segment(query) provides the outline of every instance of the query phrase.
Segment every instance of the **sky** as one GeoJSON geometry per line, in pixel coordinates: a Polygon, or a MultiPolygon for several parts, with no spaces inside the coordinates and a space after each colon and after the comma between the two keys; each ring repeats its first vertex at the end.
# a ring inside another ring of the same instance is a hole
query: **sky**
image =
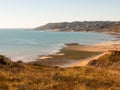
{"type": "Polygon", "coordinates": [[[40,26],[48,23],[55,22],[63,22],[82,21],[120,21],[120,0],[0,0],[0,28],[32,28],[40,26]]]}

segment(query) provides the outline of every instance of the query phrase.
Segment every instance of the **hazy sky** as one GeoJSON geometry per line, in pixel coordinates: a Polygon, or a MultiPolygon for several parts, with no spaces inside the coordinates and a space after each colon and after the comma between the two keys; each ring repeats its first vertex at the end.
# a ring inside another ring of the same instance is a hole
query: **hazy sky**
{"type": "Polygon", "coordinates": [[[70,21],[68,22],[75,21],[99,21],[103,20],[104,21],[108,20],[115,21],[120,21],[120,0],[0,0],[0,28],[32,28],[45,24],[49,22],[53,22],[70,21]]]}

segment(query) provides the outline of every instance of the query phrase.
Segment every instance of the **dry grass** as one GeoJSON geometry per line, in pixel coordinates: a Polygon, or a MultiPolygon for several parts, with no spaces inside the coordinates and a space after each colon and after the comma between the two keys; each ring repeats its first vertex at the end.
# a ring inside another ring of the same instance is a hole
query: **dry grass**
{"type": "Polygon", "coordinates": [[[102,68],[108,68],[120,70],[120,51],[109,51],[109,52],[96,60],[94,60],[88,63],[88,65],[102,68]]]}
{"type": "MultiPolygon", "coordinates": [[[[14,63],[9,60],[10,59],[5,58],[5,63],[6,64],[1,63],[4,61],[4,59],[3,57],[0,61],[0,90],[120,90],[120,70],[116,69],[107,68],[93,67],[80,67],[62,68],[56,67],[44,66],[37,64],[27,64],[20,62],[14,63]],[[8,63],[9,61],[9,65],[8,63]]],[[[113,55],[112,53],[112,57],[113,59],[113,55]]],[[[116,53],[114,56],[116,57],[116,53]]],[[[119,55],[118,52],[117,54],[119,55]]],[[[118,56],[117,57],[118,59],[118,56]]]]}
{"type": "Polygon", "coordinates": [[[24,67],[25,68],[21,67],[7,67],[9,68],[8,70],[0,69],[0,86],[1,90],[80,90],[110,90],[114,89],[115,90],[119,90],[120,88],[120,81],[119,77],[120,77],[119,71],[113,72],[112,73],[108,71],[90,67],[84,67],[64,68],[51,67],[39,66],[23,65],[24,67]],[[119,73],[116,73],[117,72],[119,73]]]}

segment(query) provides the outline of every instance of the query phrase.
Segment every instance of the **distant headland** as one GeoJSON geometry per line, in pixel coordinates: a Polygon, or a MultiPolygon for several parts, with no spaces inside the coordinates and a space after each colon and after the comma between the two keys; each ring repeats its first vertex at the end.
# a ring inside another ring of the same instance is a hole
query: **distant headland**
{"type": "Polygon", "coordinates": [[[79,22],[81,21],[76,21],[74,22],[67,22],[53,23],[49,23],[45,25],[38,27],[37,27],[33,30],[37,30],[52,31],[60,31],[71,32],[75,32],[88,31],[103,32],[108,32],[115,33],[113,32],[120,33],[120,21],[87,21],[79,22]]]}

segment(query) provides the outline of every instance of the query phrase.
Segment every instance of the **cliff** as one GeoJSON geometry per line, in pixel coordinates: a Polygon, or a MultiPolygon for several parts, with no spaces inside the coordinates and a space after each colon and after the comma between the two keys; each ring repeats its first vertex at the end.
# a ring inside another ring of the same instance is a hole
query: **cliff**
{"type": "Polygon", "coordinates": [[[113,22],[109,21],[87,21],[81,22],[75,21],[77,22],[73,22],[69,23],[68,22],[54,23],[49,23],[43,26],[41,26],[34,29],[37,30],[43,30],[58,31],[65,31],[70,32],[71,31],[75,32],[84,31],[89,31],[104,32],[120,32],[120,21],[113,22]]]}

